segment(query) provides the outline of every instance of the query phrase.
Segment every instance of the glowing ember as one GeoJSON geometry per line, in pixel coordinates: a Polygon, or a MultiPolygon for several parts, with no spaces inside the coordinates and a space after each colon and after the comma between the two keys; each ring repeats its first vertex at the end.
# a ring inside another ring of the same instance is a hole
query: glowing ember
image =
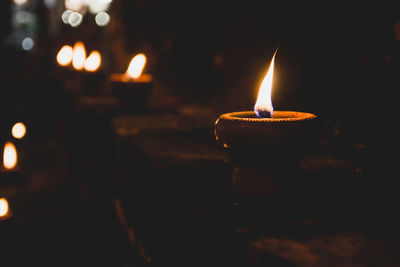
{"type": "Polygon", "coordinates": [[[11,131],[14,138],[21,139],[25,136],[26,132],[26,126],[21,122],[17,122],[19,123],[14,124],[11,131]]]}
{"type": "Polygon", "coordinates": [[[62,66],[65,66],[71,63],[72,62],[73,48],[70,46],[66,45],[62,47],[58,53],[56,59],[58,64],[62,66]]]}
{"type": "Polygon", "coordinates": [[[3,165],[5,169],[10,170],[14,168],[16,166],[17,162],[17,152],[15,147],[13,143],[11,142],[7,142],[4,147],[3,158],[3,165]]]}
{"type": "Polygon", "coordinates": [[[0,198],[0,219],[7,216],[9,211],[9,205],[7,199],[3,198],[0,198]]]}
{"type": "Polygon", "coordinates": [[[258,118],[265,118],[272,117],[273,113],[273,108],[271,99],[272,83],[273,78],[274,64],[275,56],[277,51],[276,50],[271,61],[270,66],[264,79],[261,84],[258,95],[256,103],[254,107],[254,111],[258,118]]]}
{"type": "Polygon", "coordinates": [[[95,71],[100,67],[101,63],[101,56],[99,52],[97,51],[92,51],[88,57],[85,61],[85,63],[84,67],[86,71],[94,72],[95,71]]]}
{"type": "Polygon", "coordinates": [[[86,51],[83,43],[81,42],[77,42],[74,44],[73,53],[72,63],[73,67],[77,70],[80,70],[84,68],[86,57],[86,51]]]}
{"type": "Polygon", "coordinates": [[[147,60],[145,55],[141,53],[139,53],[132,59],[126,72],[126,76],[127,75],[132,78],[135,79],[139,78],[143,70],[147,60]]]}

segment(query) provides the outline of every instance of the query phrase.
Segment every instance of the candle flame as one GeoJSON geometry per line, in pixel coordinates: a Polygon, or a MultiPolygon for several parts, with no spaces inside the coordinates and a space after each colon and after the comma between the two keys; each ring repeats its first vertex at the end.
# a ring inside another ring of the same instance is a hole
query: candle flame
{"type": "Polygon", "coordinates": [[[258,118],[272,117],[273,112],[273,108],[271,98],[272,85],[274,68],[274,64],[275,56],[277,51],[276,50],[271,61],[269,68],[265,77],[261,84],[258,94],[257,100],[255,106],[254,105],[254,110],[258,118]]]}
{"type": "Polygon", "coordinates": [[[85,64],[86,56],[86,52],[85,47],[83,43],[78,41],[74,44],[73,53],[72,64],[74,68],[74,69],[79,70],[83,69],[85,64]]]}
{"type": "Polygon", "coordinates": [[[72,47],[68,45],[64,45],[60,50],[57,55],[56,59],[58,64],[62,66],[65,66],[71,63],[73,54],[73,49],[72,47]]]}
{"type": "Polygon", "coordinates": [[[139,78],[143,70],[147,60],[145,55],[143,53],[139,53],[132,59],[126,72],[126,76],[127,75],[132,78],[135,79],[139,78]]]}
{"type": "Polygon", "coordinates": [[[97,70],[100,67],[101,63],[101,56],[99,52],[95,50],[94,51],[93,50],[85,61],[84,67],[86,71],[93,72],[97,70]]]}
{"type": "Polygon", "coordinates": [[[14,124],[11,131],[14,138],[21,139],[25,136],[26,132],[26,126],[21,122],[17,122],[19,123],[14,124]]]}
{"type": "Polygon", "coordinates": [[[6,198],[0,198],[0,219],[6,217],[8,215],[9,211],[9,206],[8,202],[6,198]]]}
{"type": "Polygon", "coordinates": [[[4,147],[3,158],[3,165],[5,169],[10,170],[14,168],[17,164],[17,152],[15,147],[13,143],[11,142],[7,142],[4,147]]]}

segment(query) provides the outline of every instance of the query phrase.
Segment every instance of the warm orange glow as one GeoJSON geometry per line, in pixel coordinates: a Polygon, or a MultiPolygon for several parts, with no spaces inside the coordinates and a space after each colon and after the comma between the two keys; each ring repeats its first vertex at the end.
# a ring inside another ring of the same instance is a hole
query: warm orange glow
{"type": "Polygon", "coordinates": [[[272,117],[273,109],[271,98],[272,85],[274,68],[274,63],[276,52],[275,52],[271,61],[269,68],[265,77],[261,84],[258,94],[257,100],[255,106],[254,105],[254,110],[258,117],[266,117],[262,115],[264,114],[270,114],[268,115],[272,117]]]}
{"type": "Polygon", "coordinates": [[[7,216],[9,212],[9,206],[8,202],[6,198],[0,198],[0,219],[7,216]]]}
{"type": "Polygon", "coordinates": [[[14,168],[17,164],[17,152],[15,147],[13,143],[11,142],[7,142],[4,147],[3,156],[3,165],[5,169],[10,170],[14,168]]]}
{"type": "Polygon", "coordinates": [[[72,64],[74,68],[74,69],[79,70],[83,69],[85,64],[86,56],[86,51],[83,43],[81,42],[77,42],[74,44],[73,53],[72,64]]]}
{"type": "Polygon", "coordinates": [[[100,67],[101,63],[101,56],[99,52],[95,50],[94,52],[93,50],[85,61],[85,63],[84,67],[86,71],[94,72],[95,71],[100,67]]]}
{"type": "Polygon", "coordinates": [[[14,124],[11,131],[14,138],[21,139],[25,136],[26,132],[26,126],[21,122],[17,122],[19,123],[14,124]]]}
{"type": "Polygon", "coordinates": [[[141,53],[139,53],[132,59],[126,72],[126,75],[130,76],[131,78],[135,79],[139,78],[143,70],[147,60],[145,55],[141,53]]]}
{"type": "Polygon", "coordinates": [[[70,46],[66,45],[62,47],[58,53],[56,59],[58,64],[62,66],[65,66],[71,63],[72,59],[73,52],[73,48],[70,46]]]}

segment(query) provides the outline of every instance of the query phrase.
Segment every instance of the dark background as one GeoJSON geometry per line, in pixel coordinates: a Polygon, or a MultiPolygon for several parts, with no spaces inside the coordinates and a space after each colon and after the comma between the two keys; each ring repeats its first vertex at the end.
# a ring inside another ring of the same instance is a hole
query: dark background
{"type": "MultiPolygon", "coordinates": [[[[226,1],[123,1],[114,3],[110,14],[118,20],[118,25],[110,25],[116,33],[110,35],[106,29],[99,33],[90,28],[78,29],[62,28],[58,35],[48,35],[49,21],[39,0],[33,9],[39,14],[39,30],[36,38],[37,44],[34,50],[28,53],[8,47],[3,48],[2,72],[3,86],[9,79],[8,71],[21,71],[28,73],[39,66],[44,72],[54,67],[54,56],[63,40],[87,39],[92,49],[101,49],[110,55],[106,68],[108,72],[123,72],[129,57],[140,50],[148,54],[149,60],[147,71],[155,75],[162,86],[182,102],[206,103],[225,108],[221,111],[248,110],[252,108],[258,88],[274,51],[279,47],[276,63],[276,74],[273,92],[273,102],[276,110],[288,109],[314,112],[322,116],[339,117],[363,128],[360,135],[370,130],[372,120],[381,127],[387,127],[390,120],[394,118],[398,81],[397,77],[399,45],[395,37],[394,24],[399,18],[393,7],[368,4],[324,4],[319,6],[309,3],[274,3],[262,1],[248,1],[240,4],[226,1]],[[110,45],[116,39],[121,39],[125,57],[123,62],[110,45]]],[[[5,0],[3,9],[1,31],[3,39],[10,32],[10,4],[5,0]]],[[[15,85],[4,86],[4,93],[11,87],[15,85]]]]}
{"type": "MultiPolygon", "coordinates": [[[[207,128],[207,138],[195,131],[196,119],[212,126],[220,113],[253,109],[258,87],[265,74],[275,49],[277,51],[272,99],[275,110],[294,110],[315,113],[321,119],[321,130],[325,142],[334,148],[328,153],[331,164],[338,168],[322,177],[367,179],[371,188],[377,180],[398,185],[393,169],[399,171],[398,92],[400,87],[400,38],[397,37],[395,23],[400,21],[400,14],[394,6],[385,6],[383,3],[341,4],[337,2],[316,4],[304,2],[243,1],[114,0],[109,12],[112,20],[106,28],[99,28],[93,23],[93,17],[86,15],[84,23],[75,29],[61,23],[56,32],[51,32],[50,12],[41,1],[31,1],[29,9],[38,18],[34,32],[35,47],[31,51],[23,51],[17,43],[12,42],[12,1],[0,1],[0,141],[3,143],[11,139],[10,128],[17,121],[23,121],[29,130],[25,139],[15,142],[21,153],[24,176],[34,176],[36,183],[4,185],[0,174],[0,193],[8,198],[16,208],[12,221],[0,221],[0,231],[8,242],[1,247],[8,248],[6,256],[17,264],[31,259],[38,263],[60,262],[70,266],[82,257],[81,265],[146,266],[151,264],[126,264],[126,262],[137,263],[134,253],[123,245],[128,238],[116,216],[121,220],[117,202],[109,201],[119,194],[137,200],[133,206],[151,218],[160,218],[145,208],[151,207],[172,220],[156,231],[161,237],[173,237],[163,232],[169,226],[178,231],[176,238],[196,243],[196,239],[190,239],[192,232],[178,232],[186,228],[179,228],[174,220],[182,219],[181,209],[192,208],[159,188],[175,188],[175,176],[183,175],[192,165],[207,173],[220,174],[214,168],[192,158],[182,163],[162,149],[167,142],[172,148],[190,149],[205,144],[204,151],[212,147],[208,156],[220,155],[212,149],[220,146],[213,140],[212,129],[207,128]],[[156,118],[159,116],[159,124],[179,125],[179,129],[160,130],[157,123],[145,123],[133,116],[135,122],[140,121],[151,137],[139,136],[137,141],[152,152],[139,150],[138,145],[125,136],[117,135],[111,125],[112,115],[92,110],[80,104],[83,96],[67,90],[70,82],[53,60],[61,46],[82,39],[89,50],[100,50],[104,56],[103,73],[124,72],[131,56],[142,51],[149,57],[145,72],[154,75],[153,110],[148,113],[156,118]],[[135,176],[130,171],[146,176],[160,171],[167,178],[158,184],[158,191],[141,184],[149,192],[131,186],[130,181],[109,185],[107,178],[135,176]],[[200,112],[194,115],[195,119],[184,121],[182,133],[180,118],[163,116],[176,113],[182,106],[200,112]],[[164,210],[163,203],[172,198],[178,209],[164,210]],[[141,208],[142,198],[147,200],[160,193],[159,199],[147,201],[141,208]],[[153,161],[161,161],[159,169],[151,165],[153,161]],[[200,111],[209,114],[201,119],[200,111]],[[131,188],[138,196],[131,196],[131,188]],[[126,260],[126,254],[134,259],[126,260]]],[[[172,245],[163,239],[160,243],[150,241],[159,241],[151,228],[156,222],[148,222],[142,218],[138,224],[145,229],[142,233],[136,233],[146,241],[146,233],[151,237],[143,247],[159,249],[160,259],[175,260],[172,245]],[[167,249],[164,251],[156,246],[162,243],[167,249]]],[[[193,186],[190,181],[177,186],[190,199],[193,186]]],[[[218,226],[207,233],[208,228],[201,228],[207,237],[217,234],[218,226]]],[[[202,239],[202,231],[194,235],[205,243],[197,244],[200,251],[207,242],[202,239]]],[[[185,251],[186,243],[176,246],[185,251]]],[[[222,169],[219,161],[211,163],[222,169]]],[[[351,185],[357,189],[359,179],[351,185]]],[[[142,259],[145,254],[138,245],[142,259]]],[[[368,221],[363,216],[360,225],[368,221]]],[[[322,155],[317,162],[325,162],[322,155]]],[[[231,251],[222,251],[230,256],[231,251]]]]}

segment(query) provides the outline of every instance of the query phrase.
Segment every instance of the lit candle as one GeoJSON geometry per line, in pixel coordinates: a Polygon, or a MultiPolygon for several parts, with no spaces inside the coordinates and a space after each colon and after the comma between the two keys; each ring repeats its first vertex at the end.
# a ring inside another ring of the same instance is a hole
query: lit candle
{"type": "Polygon", "coordinates": [[[313,134],[308,128],[311,123],[315,121],[316,116],[310,113],[293,111],[273,111],[271,96],[271,91],[273,84],[274,61],[276,53],[275,51],[270,66],[264,79],[260,86],[257,100],[253,111],[234,112],[221,115],[215,123],[215,131],[216,139],[222,143],[226,148],[231,147],[241,148],[248,147],[259,147],[265,145],[273,146],[288,145],[290,144],[294,146],[305,141],[304,138],[313,134]]]}
{"type": "Polygon", "coordinates": [[[6,198],[2,197],[0,199],[0,221],[2,220],[6,220],[10,218],[11,217],[11,213],[8,201],[6,198]]]}
{"type": "Polygon", "coordinates": [[[16,168],[18,161],[17,151],[15,146],[12,142],[8,142],[4,145],[3,156],[3,170],[6,171],[14,171],[16,168]]]}
{"type": "Polygon", "coordinates": [[[84,43],[80,41],[76,41],[73,47],[66,45],[60,49],[56,57],[57,64],[65,70],[61,72],[60,78],[64,81],[67,88],[72,91],[79,91],[92,93],[100,91],[104,85],[105,75],[101,69],[102,59],[99,51],[93,50],[86,58],[86,49],[84,43]]]}
{"type": "Polygon", "coordinates": [[[253,111],[245,111],[222,114],[215,123],[215,135],[217,140],[229,151],[234,163],[234,170],[231,181],[231,189],[237,193],[249,196],[278,196],[287,184],[289,188],[293,184],[287,181],[294,177],[299,165],[300,158],[312,148],[319,131],[315,129],[317,118],[314,114],[294,111],[274,111],[271,99],[271,91],[273,84],[273,79],[275,52],[266,75],[260,86],[257,100],[253,111]]]}
{"type": "Polygon", "coordinates": [[[116,96],[120,98],[121,101],[126,102],[131,105],[132,108],[138,107],[142,107],[145,103],[146,99],[150,92],[152,88],[153,84],[153,79],[152,75],[143,73],[147,60],[146,55],[140,53],[133,57],[125,73],[119,74],[115,73],[110,76],[110,80],[112,93],[116,96]]]}
{"type": "Polygon", "coordinates": [[[14,124],[11,130],[12,136],[17,139],[21,139],[25,136],[26,132],[26,127],[24,123],[20,122],[14,124]]]}

